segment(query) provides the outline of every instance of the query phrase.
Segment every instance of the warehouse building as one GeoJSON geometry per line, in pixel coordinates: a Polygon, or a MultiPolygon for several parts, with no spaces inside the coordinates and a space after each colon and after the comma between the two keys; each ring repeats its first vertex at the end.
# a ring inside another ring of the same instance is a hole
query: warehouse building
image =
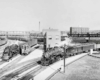
{"type": "Polygon", "coordinates": [[[54,47],[58,45],[61,40],[61,32],[59,30],[55,29],[44,29],[43,32],[44,35],[45,33],[46,44],[46,48],[54,47]]]}
{"type": "Polygon", "coordinates": [[[85,27],[70,27],[70,34],[85,34],[89,33],[89,28],[85,27]]]}

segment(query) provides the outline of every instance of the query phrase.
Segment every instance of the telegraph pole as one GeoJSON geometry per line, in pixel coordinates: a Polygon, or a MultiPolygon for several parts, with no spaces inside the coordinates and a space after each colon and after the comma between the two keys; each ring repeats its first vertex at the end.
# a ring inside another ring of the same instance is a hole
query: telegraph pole
{"type": "Polygon", "coordinates": [[[65,49],[66,45],[64,45],[64,67],[63,65],[64,69],[64,74],[65,72],[65,64],[66,52],[66,47],[65,49]]]}
{"type": "Polygon", "coordinates": [[[43,41],[44,45],[44,54],[46,51],[46,32],[44,35],[44,41],[43,39],[44,43],[43,41]]]}

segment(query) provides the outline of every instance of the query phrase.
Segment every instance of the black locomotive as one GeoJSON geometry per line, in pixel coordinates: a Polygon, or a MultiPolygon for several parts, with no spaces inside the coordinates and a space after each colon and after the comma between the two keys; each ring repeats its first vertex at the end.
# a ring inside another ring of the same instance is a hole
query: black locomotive
{"type": "Polygon", "coordinates": [[[36,45],[37,44],[37,40],[31,40],[33,41],[24,42],[26,43],[17,44],[13,44],[9,46],[5,47],[4,51],[3,52],[2,57],[1,57],[3,61],[8,61],[9,60],[18,54],[23,55],[27,55],[35,49],[33,48],[38,47],[34,45],[36,45]],[[35,46],[35,47],[32,47],[34,46],[35,46]]]}
{"type": "Polygon", "coordinates": [[[46,51],[48,52],[43,53],[43,55],[40,61],[36,62],[44,66],[50,65],[51,64],[59,60],[63,59],[64,56],[67,58],[68,57],[82,53],[87,52],[91,49],[94,49],[94,44],[82,44],[80,45],[70,47],[69,45],[69,47],[67,46],[64,48],[62,47],[53,48],[53,49],[46,51]],[[66,55],[64,55],[64,49],[65,49],[66,55]]]}

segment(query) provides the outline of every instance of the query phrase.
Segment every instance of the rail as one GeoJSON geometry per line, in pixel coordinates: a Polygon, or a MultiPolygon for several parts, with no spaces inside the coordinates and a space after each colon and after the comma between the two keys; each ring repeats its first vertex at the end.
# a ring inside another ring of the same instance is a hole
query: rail
{"type": "Polygon", "coordinates": [[[89,54],[88,53],[89,56],[97,58],[100,58],[100,57],[92,54],[93,55],[89,54]]]}

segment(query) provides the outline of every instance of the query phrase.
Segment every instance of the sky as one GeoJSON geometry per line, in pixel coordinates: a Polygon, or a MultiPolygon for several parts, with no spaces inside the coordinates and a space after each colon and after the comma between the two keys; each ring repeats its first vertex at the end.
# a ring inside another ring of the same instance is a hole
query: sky
{"type": "Polygon", "coordinates": [[[8,31],[39,31],[39,20],[40,22],[40,30],[49,28],[57,29],[61,30],[68,31],[70,27],[89,27],[91,31],[92,30],[100,30],[100,0],[0,0],[0,32],[1,30],[8,31]]]}

